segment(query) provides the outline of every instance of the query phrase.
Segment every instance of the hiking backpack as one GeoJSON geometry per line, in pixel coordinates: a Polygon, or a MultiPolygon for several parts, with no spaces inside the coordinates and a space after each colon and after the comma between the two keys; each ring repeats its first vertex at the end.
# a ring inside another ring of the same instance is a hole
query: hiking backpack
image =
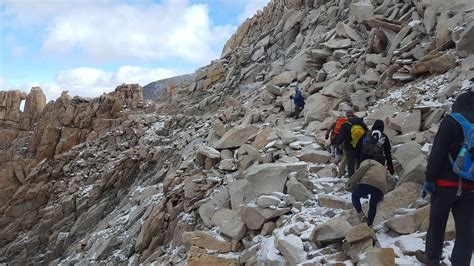
{"type": "Polygon", "coordinates": [[[340,116],[336,121],[334,128],[332,132],[332,138],[335,139],[340,132],[340,130],[343,124],[347,122],[347,118],[340,116]]]}
{"type": "Polygon", "coordinates": [[[370,131],[368,135],[363,137],[362,146],[362,153],[371,159],[374,159],[376,155],[380,154],[383,155],[383,145],[385,141],[385,139],[383,135],[383,133],[378,130],[372,130],[374,131],[370,131]]]}
{"type": "Polygon", "coordinates": [[[470,181],[474,181],[474,124],[470,122],[459,113],[452,113],[451,115],[461,126],[463,130],[464,138],[461,148],[456,158],[454,159],[449,155],[450,160],[453,167],[453,171],[461,177],[465,179],[470,181]]]}
{"type": "Polygon", "coordinates": [[[364,129],[361,125],[357,124],[353,124],[349,122],[346,122],[351,125],[351,144],[353,148],[356,148],[358,144],[361,139],[365,134],[365,130],[364,129]]]}

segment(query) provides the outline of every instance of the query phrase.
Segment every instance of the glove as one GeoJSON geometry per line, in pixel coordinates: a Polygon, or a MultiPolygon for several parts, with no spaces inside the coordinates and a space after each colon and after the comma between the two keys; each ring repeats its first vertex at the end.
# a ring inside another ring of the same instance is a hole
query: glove
{"type": "Polygon", "coordinates": [[[422,197],[425,198],[428,193],[430,194],[435,192],[435,183],[430,181],[425,181],[423,185],[422,193],[422,197]]]}

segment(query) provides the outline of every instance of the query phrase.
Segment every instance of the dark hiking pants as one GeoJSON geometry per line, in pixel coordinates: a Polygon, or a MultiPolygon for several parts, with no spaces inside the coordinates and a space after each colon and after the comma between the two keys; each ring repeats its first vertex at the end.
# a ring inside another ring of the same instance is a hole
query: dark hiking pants
{"type": "Polygon", "coordinates": [[[429,224],[426,241],[426,252],[429,259],[435,260],[439,260],[441,256],[444,242],[445,231],[450,211],[452,211],[454,218],[456,231],[455,240],[455,244],[452,252],[451,259],[452,265],[459,266],[470,265],[472,255],[473,237],[474,190],[464,190],[459,198],[456,194],[457,187],[444,187],[436,186],[436,189],[431,198],[429,224]]]}
{"type": "Polygon", "coordinates": [[[294,115],[296,120],[297,119],[298,119],[301,112],[304,108],[304,106],[300,106],[300,107],[295,106],[294,115]]]}
{"type": "Polygon", "coordinates": [[[356,169],[358,168],[360,161],[359,153],[356,150],[345,148],[344,151],[346,155],[347,165],[348,172],[349,178],[353,175],[356,169]]]}
{"type": "Polygon", "coordinates": [[[377,188],[373,186],[366,184],[358,184],[354,191],[352,193],[352,203],[354,207],[358,213],[362,212],[362,207],[360,201],[361,198],[366,198],[370,194],[369,206],[369,210],[367,219],[367,223],[369,226],[372,225],[376,215],[378,203],[383,199],[383,192],[377,188]]]}

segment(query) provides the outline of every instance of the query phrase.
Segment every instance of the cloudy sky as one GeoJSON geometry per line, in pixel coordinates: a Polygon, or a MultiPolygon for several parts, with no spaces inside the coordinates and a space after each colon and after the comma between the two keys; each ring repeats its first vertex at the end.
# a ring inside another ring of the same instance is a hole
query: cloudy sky
{"type": "Polygon", "coordinates": [[[267,4],[270,0],[0,0],[0,90],[18,89],[28,91],[33,86],[42,86],[49,100],[54,99],[64,90],[68,90],[72,95],[95,96],[111,90],[121,83],[138,83],[145,86],[149,82],[181,74],[191,73],[199,67],[205,65],[218,58],[224,44],[242,22],[267,4]]]}

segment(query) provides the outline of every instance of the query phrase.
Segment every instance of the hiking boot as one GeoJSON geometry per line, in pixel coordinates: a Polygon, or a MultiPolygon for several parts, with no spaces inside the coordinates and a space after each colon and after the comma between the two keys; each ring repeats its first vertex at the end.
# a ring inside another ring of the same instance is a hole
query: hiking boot
{"type": "Polygon", "coordinates": [[[357,214],[358,219],[360,223],[365,223],[367,222],[367,218],[363,212],[361,212],[357,214]]]}
{"type": "Polygon", "coordinates": [[[427,254],[424,252],[420,250],[417,250],[415,253],[415,258],[416,256],[417,260],[424,264],[428,266],[439,266],[440,264],[439,260],[431,260],[429,259],[427,254]]]}

